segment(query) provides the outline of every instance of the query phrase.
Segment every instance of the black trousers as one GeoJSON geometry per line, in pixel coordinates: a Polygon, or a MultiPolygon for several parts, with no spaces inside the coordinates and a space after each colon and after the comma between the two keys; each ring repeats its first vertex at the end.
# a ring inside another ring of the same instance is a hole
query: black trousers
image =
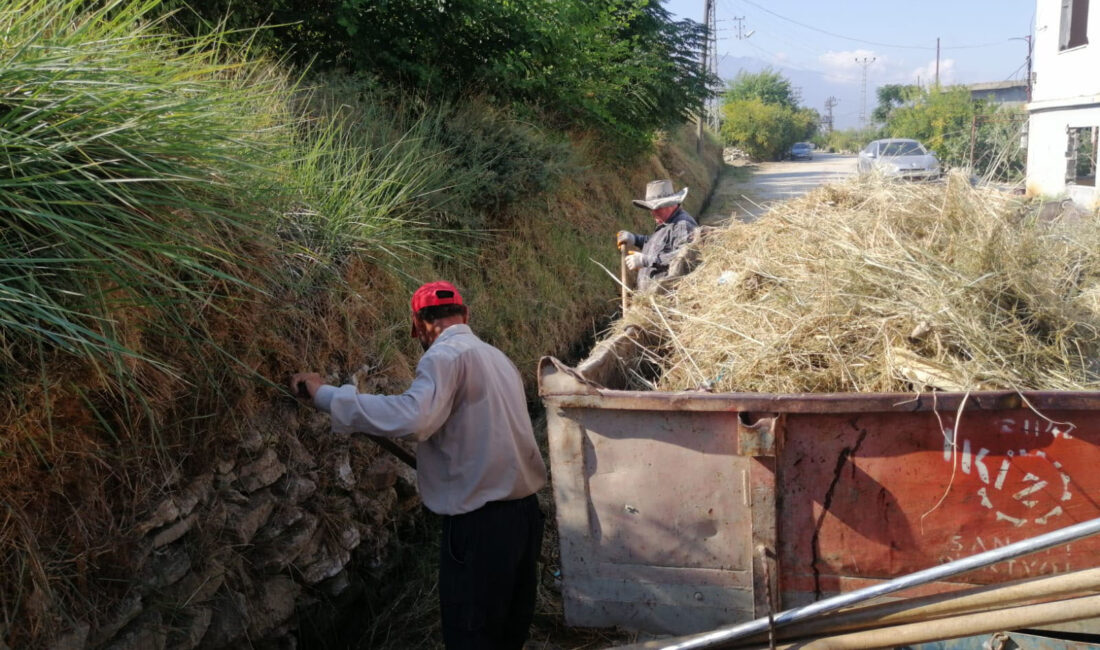
{"type": "Polygon", "coordinates": [[[439,576],[439,584],[443,637],[447,650],[486,649],[520,650],[526,640],[534,612],[537,580],[537,561],[540,555],[545,520],[535,495],[518,500],[491,502],[472,512],[453,516],[443,516],[439,576]]]}

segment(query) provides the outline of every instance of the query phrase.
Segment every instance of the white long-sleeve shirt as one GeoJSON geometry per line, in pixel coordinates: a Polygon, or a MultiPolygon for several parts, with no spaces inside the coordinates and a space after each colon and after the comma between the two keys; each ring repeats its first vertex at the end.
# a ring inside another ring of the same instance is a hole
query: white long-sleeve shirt
{"type": "Polygon", "coordinates": [[[358,393],[356,385],[322,386],[314,396],[315,406],[331,414],[333,431],[341,433],[358,432],[387,437],[413,436],[417,441],[417,474],[422,500],[431,511],[447,515],[468,513],[491,501],[518,499],[534,493],[546,483],[546,468],[535,441],[519,373],[513,363],[498,349],[480,340],[466,324],[448,326],[421,357],[413,383],[404,394],[388,396],[358,393]]]}

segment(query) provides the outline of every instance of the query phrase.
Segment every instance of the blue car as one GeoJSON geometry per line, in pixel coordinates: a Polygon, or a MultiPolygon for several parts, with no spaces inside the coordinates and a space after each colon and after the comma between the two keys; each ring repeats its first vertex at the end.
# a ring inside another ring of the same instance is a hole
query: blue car
{"type": "Polygon", "coordinates": [[[805,142],[794,143],[789,152],[789,157],[796,160],[799,159],[812,160],[814,148],[812,144],[805,142]]]}

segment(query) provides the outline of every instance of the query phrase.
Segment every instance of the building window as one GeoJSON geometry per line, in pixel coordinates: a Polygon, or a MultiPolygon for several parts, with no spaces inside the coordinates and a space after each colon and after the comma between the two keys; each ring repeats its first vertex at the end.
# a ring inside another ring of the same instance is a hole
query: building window
{"type": "Polygon", "coordinates": [[[1096,186],[1098,133],[1100,135],[1100,127],[1072,127],[1068,129],[1066,182],[1082,186],[1096,186]]]}
{"type": "Polygon", "coordinates": [[[1088,44],[1087,32],[1088,12],[1088,0],[1062,0],[1062,5],[1059,49],[1064,50],[1088,44]]]}

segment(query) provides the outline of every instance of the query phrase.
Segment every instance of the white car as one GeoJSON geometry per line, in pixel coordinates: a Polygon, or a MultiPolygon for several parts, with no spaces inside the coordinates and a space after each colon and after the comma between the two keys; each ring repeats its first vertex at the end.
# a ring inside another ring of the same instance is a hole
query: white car
{"type": "Polygon", "coordinates": [[[860,174],[879,174],[889,177],[916,179],[935,179],[942,175],[940,164],[934,152],[927,150],[920,142],[910,139],[882,139],[870,142],[859,154],[857,160],[857,167],[860,174]]]}

